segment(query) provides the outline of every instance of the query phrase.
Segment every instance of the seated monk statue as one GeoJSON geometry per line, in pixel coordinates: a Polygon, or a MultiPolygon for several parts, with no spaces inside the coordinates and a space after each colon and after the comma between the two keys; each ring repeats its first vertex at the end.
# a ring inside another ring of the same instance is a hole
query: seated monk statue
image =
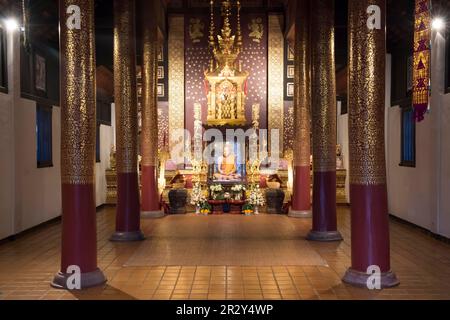
{"type": "Polygon", "coordinates": [[[232,151],[232,147],[228,144],[226,144],[223,150],[223,156],[219,157],[218,162],[218,169],[219,173],[217,173],[213,176],[218,180],[225,181],[239,180],[241,177],[241,175],[237,174],[236,161],[236,157],[232,151]]]}

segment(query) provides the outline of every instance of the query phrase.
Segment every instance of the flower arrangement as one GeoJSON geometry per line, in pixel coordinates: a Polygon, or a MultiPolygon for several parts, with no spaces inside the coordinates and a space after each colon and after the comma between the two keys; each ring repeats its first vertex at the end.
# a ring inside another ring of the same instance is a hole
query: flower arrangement
{"type": "Polygon", "coordinates": [[[231,189],[231,193],[232,192],[234,196],[233,198],[238,201],[242,199],[242,195],[246,190],[245,186],[240,184],[236,184],[238,185],[234,185],[231,189]]]}
{"type": "Polygon", "coordinates": [[[219,184],[214,184],[210,186],[211,195],[213,199],[213,200],[217,200],[222,193],[223,191],[223,186],[219,184]]]}
{"type": "Polygon", "coordinates": [[[198,207],[202,206],[203,203],[207,202],[207,199],[202,190],[201,185],[198,181],[194,186],[191,196],[191,205],[198,207]]]}
{"type": "Polygon", "coordinates": [[[208,202],[204,202],[201,206],[200,209],[200,213],[206,215],[210,214],[212,211],[212,207],[208,202]]]}
{"type": "Polygon", "coordinates": [[[240,193],[246,190],[245,186],[240,184],[236,184],[238,185],[234,185],[231,189],[232,192],[235,193],[240,193]]]}
{"type": "Polygon", "coordinates": [[[259,185],[255,184],[257,185],[252,186],[250,193],[248,203],[256,207],[263,206],[265,205],[265,198],[263,194],[260,189],[259,185]]]}
{"type": "Polygon", "coordinates": [[[254,209],[253,205],[249,204],[245,204],[242,209],[242,211],[245,215],[249,215],[253,214],[254,210],[254,209]]]}

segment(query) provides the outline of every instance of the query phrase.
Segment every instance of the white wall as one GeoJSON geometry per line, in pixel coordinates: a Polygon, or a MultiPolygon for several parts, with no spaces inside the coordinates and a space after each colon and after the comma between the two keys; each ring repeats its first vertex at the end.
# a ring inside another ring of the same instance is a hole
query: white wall
{"type": "Polygon", "coordinates": [[[447,94],[441,97],[441,113],[440,117],[441,121],[441,131],[440,164],[439,184],[440,188],[439,201],[438,208],[440,213],[438,217],[438,233],[450,237],[450,94],[447,94]]]}
{"type": "Polygon", "coordinates": [[[434,32],[432,43],[432,93],[430,107],[430,111],[426,116],[424,121],[416,124],[416,168],[411,168],[399,166],[401,158],[401,109],[397,106],[390,107],[389,98],[386,110],[386,140],[389,205],[389,213],[443,236],[450,237],[450,128],[449,124],[450,116],[450,94],[444,95],[445,55],[445,41],[443,36],[434,32]]]}
{"type": "Polygon", "coordinates": [[[95,169],[96,179],[95,177],[96,189],[96,205],[99,206],[106,203],[106,198],[107,186],[106,181],[105,170],[110,167],[110,152],[113,145],[113,134],[114,132],[113,127],[109,126],[101,125],[100,128],[100,158],[101,162],[96,163],[95,169]]]}
{"type": "Polygon", "coordinates": [[[337,110],[337,143],[341,145],[343,158],[344,162],[344,167],[347,171],[346,183],[345,188],[347,203],[350,203],[350,190],[349,185],[350,187],[349,178],[349,145],[348,122],[349,117],[348,113],[344,115],[341,115],[341,103],[342,102],[338,101],[337,110]]]}
{"type": "MultiPolygon", "coordinates": [[[[60,145],[61,132],[59,107],[53,107],[52,116],[52,139],[53,167],[37,168],[36,139],[36,102],[20,98],[19,42],[17,34],[8,34],[8,94],[0,93],[0,155],[0,166],[1,170],[0,187],[0,239],[13,235],[52,219],[61,215],[60,145]]],[[[96,202],[97,206],[104,204],[106,199],[106,188],[105,171],[109,166],[109,157],[111,146],[113,142],[113,127],[101,125],[100,132],[101,162],[96,164],[96,202]]]]}
{"type": "MultiPolygon", "coordinates": [[[[435,33],[433,37],[432,68],[432,91],[430,112],[426,116],[424,121],[416,124],[416,167],[414,168],[400,166],[401,156],[401,111],[399,106],[391,106],[391,56],[387,55],[386,68],[386,113],[385,117],[386,143],[386,159],[388,198],[389,213],[445,237],[450,237],[450,94],[444,94],[445,56],[445,36],[435,33]]],[[[338,141],[341,145],[343,150],[345,167],[349,169],[348,140],[348,115],[340,115],[340,104],[338,104],[338,114],[337,118],[338,130],[338,141]]]]}
{"type": "Polygon", "coordinates": [[[387,127],[387,160],[388,174],[387,178],[388,194],[389,212],[394,215],[430,230],[434,231],[432,216],[436,209],[436,195],[435,174],[433,170],[434,164],[435,144],[432,142],[434,138],[432,127],[434,122],[432,118],[435,115],[428,115],[424,121],[416,125],[416,167],[414,168],[400,166],[401,156],[401,109],[397,106],[387,108],[388,120],[387,127]]]}
{"type": "Polygon", "coordinates": [[[1,176],[0,181],[0,239],[11,235],[14,231],[14,206],[15,186],[14,143],[14,100],[19,94],[20,79],[16,76],[17,72],[12,72],[19,69],[19,60],[15,54],[19,48],[19,39],[10,32],[7,36],[7,57],[8,79],[9,94],[0,93],[0,171],[1,176]]]}
{"type": "Polygon", "coordinates": [[[17,233],[59,216],[61,214],[60,145],[60,108],[56,107],[52,107],[52,139],[53,167],[45,168],[37,168],[36,117],[36,102],[24,99],[18,99],[15,104],[15,208],[15,233],[17,233]]]}

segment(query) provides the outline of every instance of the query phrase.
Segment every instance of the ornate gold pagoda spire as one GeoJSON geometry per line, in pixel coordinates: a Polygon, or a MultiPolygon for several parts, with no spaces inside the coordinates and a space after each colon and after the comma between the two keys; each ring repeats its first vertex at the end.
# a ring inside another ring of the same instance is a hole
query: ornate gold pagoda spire
{"type": "Polygon", "coordinates": [[[221,13],[223,20],[223,25],[219,35],[217,35],[217,42],[216,44],[214,17],[214,0],[210,0],[211,10],[211,18],[210,29],[209,44],[215,59],[218,63],[218,67],[222,69],[226,66],[231,68],[234,66],[239,54],[240,54],[242,47],[242,42],[241,21],[240,17],[241,1],[239,0],[236,1],[237,13],[237,22],[236,35],[232,34],[233,32],[231,24],[232,4],[231,0],[222,0],[221,13]]]}
{"type": "Polygon", "coordinates": [[[248,72],[242,70],[242,65],[237,60],[242,49],[242,38],[240,12],[241,6],[241,1],[223,0],[221,4],[221,15],[223,22],[222,27],[216,36],[215,34],[214,15],[214,0],[210,0],[211,10],[211,17],[209,43],[214,59],[211,59],[209,70],[205,71],[205,77],[208,83],[208,113],[207,124],[210,126],[223,126],[227,125],[238,126],[243,126],[247,123],[245,115],[246,88],[245,84],[249,76],[248,72]],[[233,7],[237,7],[236,26],[236,34],[233,34],[232,21],[231,16],[233,7]]]}

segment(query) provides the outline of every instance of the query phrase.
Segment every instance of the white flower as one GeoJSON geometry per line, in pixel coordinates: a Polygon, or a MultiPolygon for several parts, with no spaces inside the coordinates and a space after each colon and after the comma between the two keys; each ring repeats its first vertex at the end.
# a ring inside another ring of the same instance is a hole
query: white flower
{"type": "Polygon", "coordinates": [[[244,191],[245,191],[245,187],[243,185],[237,184],[239,185],[234,185],[231,189],[232,192],[237,193],[244,191]]]}
{"type": "Polygon", "coordinates": [[[248,201],[249,203],[250,204],[254,206],[264,206],[265,204],[265,198],[260,189],[258,185],[257,185],[252,188],[248,201]]]}
{"type": "Polygon", "coordinates": [[[202,190],[201,185],[200,183],[196,183],[193,189],[191,196],[191,205],[197,206],[201,206],[203,203],[207,202],[207,199],[204,194],[202,190]]]}
{"type": "Polygon", "coordinates": [[[222,192],[223,190],[222,185],[211,185],[210,188],[211,191],[216,193],[218,192],[222,192]]]}

